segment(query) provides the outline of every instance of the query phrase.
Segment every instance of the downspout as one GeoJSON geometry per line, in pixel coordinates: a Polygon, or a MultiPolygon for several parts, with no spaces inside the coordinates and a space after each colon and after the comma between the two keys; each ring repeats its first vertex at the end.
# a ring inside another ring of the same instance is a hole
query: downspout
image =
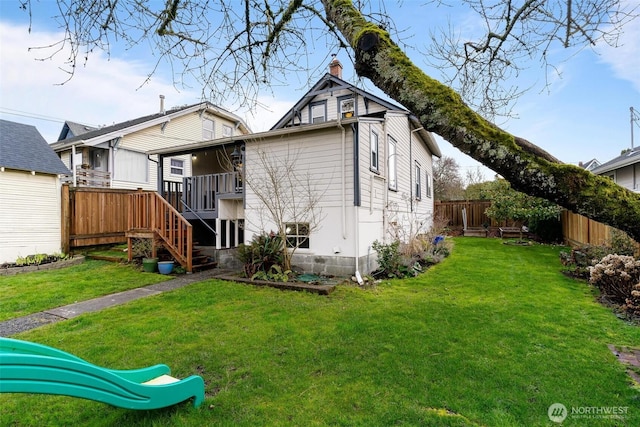
{"type": "Polygon", "coordinates": [[[72,150],[71,158],[71,162],[70,162],[72,170],[72,177],[73,187],[77,187],[77,165],[75,165],[76,153],[76,146],[75,144],[71,146],[72,150]]]}
{"type": "Polygon", "coordinates": [[[384,183],[383,210],[382,208],[383,220],[383,233],[382,240],[385,245],[387,242],[387,237],[386,232],[388,228],[388,205],[389,183],[389,179],[390,159],[388,151],[389,146],[387,132],[387,118],[385,114],[385,118],[382,124],[383,128],[383,141],[384,151],[386,159],[385,166],[386,170],[385,171],[386,182],[384,183]]]}
{"type": "Polygon", "coordinates": [[[364,282],[360,273],[359,268],[359,214],[360,200],[359,151],[359,135],[357,123],[353,123],[352,126],[354,152],[354,212],[355,230],[354,234],[355,246],[355,278],[361,286],[364,282]]]}
{"type": "Polygon", "coordinates": [[[342,236],[343,240],[347,240],[346,227],[346,169],[345,165],[346,155],[346,131],[344,127],[341,122],[341,117],[339,116],[337,121],[337,125],[341,130],[341,197],[341,222],[342,236]]]}

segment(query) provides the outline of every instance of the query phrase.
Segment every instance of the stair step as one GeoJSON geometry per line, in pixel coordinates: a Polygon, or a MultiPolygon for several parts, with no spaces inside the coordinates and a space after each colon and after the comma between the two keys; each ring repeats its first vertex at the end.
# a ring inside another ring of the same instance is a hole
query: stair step
{"type": "Polygon", "coordinates": [[[216,268],[218,264],[217,262],[213,261],[210,262],[202,264],[197,264],[192,265],[192,268],[193,272],[199,271],[216,268]]]}

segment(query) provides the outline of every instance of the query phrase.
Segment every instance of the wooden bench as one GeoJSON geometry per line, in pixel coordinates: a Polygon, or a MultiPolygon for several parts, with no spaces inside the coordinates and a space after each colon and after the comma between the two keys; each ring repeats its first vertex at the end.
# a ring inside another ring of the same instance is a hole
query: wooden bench
{"type": "Polygon", "coordinates": [[[528,234],[519,227],[500,227],[499,230],[501,239],[502,238],[511,238],[518,237],[518,238],[522,235],[528,234]]]}

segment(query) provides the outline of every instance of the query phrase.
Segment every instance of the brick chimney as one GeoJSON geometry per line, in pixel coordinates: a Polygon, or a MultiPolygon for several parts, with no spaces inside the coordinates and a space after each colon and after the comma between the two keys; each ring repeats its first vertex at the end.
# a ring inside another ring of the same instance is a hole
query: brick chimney
{"type": "Polygon", "coordinates": [[[337,59],[335,54],[332,55],[333,58],[329,65],[329,72],[330,74],[339,78],[342,79],[342,70],[343,68],[339,60],[337,59]]]}

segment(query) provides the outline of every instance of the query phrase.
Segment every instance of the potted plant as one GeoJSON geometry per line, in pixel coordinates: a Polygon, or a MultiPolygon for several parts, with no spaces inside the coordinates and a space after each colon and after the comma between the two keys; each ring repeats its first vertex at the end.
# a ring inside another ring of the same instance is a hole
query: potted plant
{"type": "Polygon", "coordinates": [[[158,264],[158,258],[147,257],[143,257],[142,260],[143,271],[148,272],[155,272],[157,268],[158,264]]]}
{"type": "Polygon", "coordinates": [[[173,271],[174,265],[174,261],[170,260],[171,261],[161,261],[157,262],[158,271],[162,274],[166,274],[165,275],[169,274],[173,271]]]}
{"type": "Polygon", "coordinates": [[[157,268],[158,258],[153,256],[153,243],[151,239],[139,239],[134,242],[133,250],[136,255],[142,257],[142,261],[143,271],[148,272],[155,272],[157,268]]]}

